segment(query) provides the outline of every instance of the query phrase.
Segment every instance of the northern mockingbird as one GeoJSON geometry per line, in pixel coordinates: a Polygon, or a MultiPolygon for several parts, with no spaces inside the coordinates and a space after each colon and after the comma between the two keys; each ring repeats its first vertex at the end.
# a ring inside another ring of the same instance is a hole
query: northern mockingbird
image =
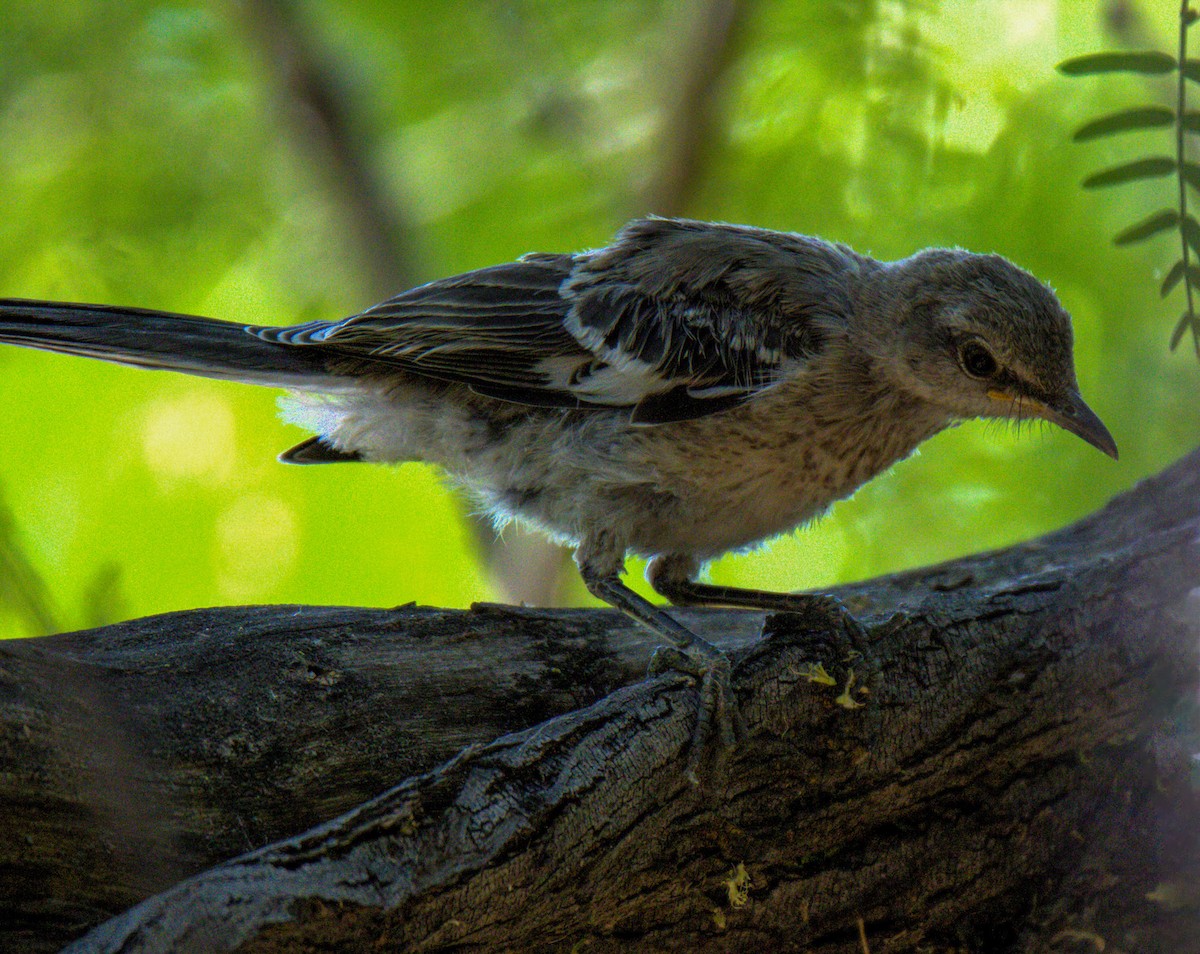
{"type": "Polygon", "coordinates": [[[1071,319],[1048,287],[999,256],[933,248],[888,264],[814,237],[681,219],[647,218],[630,222],[606,248],[574,254],[539,254],[420,286],[345,320],[263,328],[129,308],[16,300],[0,301],[0,341],[136,365],[287,388],[283,416],[316,434],[280,456],[289,463],[426,461],[439,464],[501,523],[518,519],[571,546],[587,589],[682,649],[718,704],[729,670],[725,655],[621,582],[627,553],[649,557],[648,581],[671,602],[785,610],[801,606],[796,596],[710,585],[696,580],[703,563],[728,551],[747,548],[808,521],[956,421],[978,417],[1049,420],[1116,458],[1114,438],[1080,396],[1073,367],[1071,319]]]}

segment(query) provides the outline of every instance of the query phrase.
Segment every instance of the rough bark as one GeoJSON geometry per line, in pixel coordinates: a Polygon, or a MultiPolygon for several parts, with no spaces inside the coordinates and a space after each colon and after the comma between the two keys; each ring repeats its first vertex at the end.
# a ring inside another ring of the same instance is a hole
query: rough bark
{"type": "Polygon", "coordinates": [[[695,686],[673,674],[643,682],[646,641],[613,613],[478,608],[469,612],[272,607],[197,611],[0,646],[0,947],[47,951],[137,900],[157,894],[76,942],[76,951],[582,950],[1031,951],[1200,952],[1200,811],[1195,760],[1200,588],[1200,451],[1071,528],[1011,549],[842,589],[842,598],[867,625],[873,660],[854,659],[846,633],[820,615],[772,617],[758,640],[759,616],[736,613],[683,614],[739,654],[734,684],[748,733],[728,759],[710,764],[698,789],[682,773],[698,702],[695,686]],[[858,708],[841,706],[851,671],[858,708]]]}

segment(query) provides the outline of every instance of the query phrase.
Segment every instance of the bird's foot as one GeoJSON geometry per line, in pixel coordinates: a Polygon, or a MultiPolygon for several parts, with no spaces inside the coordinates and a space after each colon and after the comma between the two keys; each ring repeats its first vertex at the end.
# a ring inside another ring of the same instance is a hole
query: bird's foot
{"type": "Polygon", "coordinates": [[[850,646],[846,660],[847,686],[839,702],[849,708],[858,707],[852,695],[868,691],[865,685],[878,669],[868,643],[868,635],[863,627],[837,597],[822,594],[782,593],[699,582],[694,577],[697,566],[690,558],[676,555],[656,557],[647,568],[647,577],[654,589],[677,605],[701,605],[751,609],[801,616],[807,629],[842,634],[850,646]],[[852,666],[857,666],[858,674],[853,671],[852,666]]]}
{"type": "Polygon", "coordinates": [[[636,619],[655,633],[673,644],[656,649],[650,664],[651,677],[669,671],[682,672],[698,682],[700,697],[696,723],[687,757],[687,778],[699,786],[700,769],[709,754],[715,754],[721,763],[738,740],[741,722],[731,684],[732,665],[726,654],[621,582],[617,571],[600,572],[577,553],[583,580],[593,594],[636,619]]]}
{"type": "Polygon", "coordinates": [[[706,764],[715,759],[717,766],[725,760],[745,734],[745,727],[733,692],[731,679],[732,665],[728,656],[719,650],[709,649],[697,652],[695,646],[690,653],[667,645],[657,648],[651,658],[648,673],[650,678],[668,672],[680,672],[693,678],[699,685],[699,701],[696,724],[688,750],[686,776],[693,785],[698,786],[706,764]]]}

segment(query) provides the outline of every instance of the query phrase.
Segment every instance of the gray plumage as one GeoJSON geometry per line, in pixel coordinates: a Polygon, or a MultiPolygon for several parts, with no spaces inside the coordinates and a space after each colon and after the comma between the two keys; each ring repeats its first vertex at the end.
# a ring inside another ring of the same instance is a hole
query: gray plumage
{"type": "Polygon", "coordinates": [[[1114,440],[1079,395],[1073,367],[1071,320],[1049,288],[1001,257],[935,248],[894,263],[881,263],[840,245],[795,234],[684,220],[650,218],[631,222],[607,248],[576,254],[540,254],[421,286],[341,322],[313,322],[291,327],[253,327],[130,309],[11,300],[0,302],[0,341],[290,389],[285,415],[318,435],[283,456],[295,462],[423,460],[439,464],[501,521],[516,517],[574,546],[590,589],[711,662],[720,655],[619,583],[625,557],[631,551],[651,558],[650,581],[675,601],[787,607],[786,598],[695,583],[702,562],[791,529],[818,514],[952,423],[971,417],[1043,418],[1071,431],[1115,458],[1114,440]]]}

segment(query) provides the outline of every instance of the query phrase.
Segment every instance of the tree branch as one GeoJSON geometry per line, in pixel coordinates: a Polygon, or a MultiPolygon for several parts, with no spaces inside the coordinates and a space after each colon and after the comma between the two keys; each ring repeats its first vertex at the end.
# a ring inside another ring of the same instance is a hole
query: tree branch
{"type": "Polygon", "coordinates": [[[1123,950],[1189,950],[1200,930],[1200,799],[1191,780],[1200,606],[1200,451],[1076,525],[1019,547],[842,589],[841,595],[867,625],[877,668],[865,708],[839,705],[851,671],[862,681],[870,666],[849,656],[846,635],[817,618],[775,616],[758,642],[753,614],[690,613],[692,623],[741,651],[734,685],[750,732],[738,749],[695,790],[681,770],[696,711],[696,689],[677,675],[637,681],[644,654],[637,633],[609,612],[260,609],[206,611],[0,646],[0,803],[13,823],[0,836],[0,870],[17,872],[16,890],[3,892],[0,922],[25,924],[27,948],[65,934],[64,899],[79,924],[150,882],[163,883],[228,851],[240,824],[252,845],[327,818],[392,780],[407,780],[328,823],[197,874],[98,928],[72,951],[425,949],[750,950],[863,951],[859,925],[872,950],[1073,950],[1092,937],[1123,950]]]}
{"type": "Polygon", "coordinates": [[[646,209],[662,215],[683,215],[692,203],[698,184],[703,179],[704,165],[717,139],[719,95],[730,67],[735,62],[737,41],[748,12],[742,0],[699,0],[691,6],[686,40],[676,55],[675,67],[669,73],[679,79],[670,92],[673,100],[665,114],[660,146],[663,157],[645,197],[646,209]]]}
{"type": "Polygon", "coordinates": [[[242,0],[240,7],[249,37],[261,47],[264,71],[275,80],[276,97],[298,151],[306,152],[348,215],[370,279],[372,300],[381,300],[419,282],[413,240],[407,221],[371,166],[367,144],[355,132],[351,104],[336,73],[324,59],[290,0],[242,0]]]}

